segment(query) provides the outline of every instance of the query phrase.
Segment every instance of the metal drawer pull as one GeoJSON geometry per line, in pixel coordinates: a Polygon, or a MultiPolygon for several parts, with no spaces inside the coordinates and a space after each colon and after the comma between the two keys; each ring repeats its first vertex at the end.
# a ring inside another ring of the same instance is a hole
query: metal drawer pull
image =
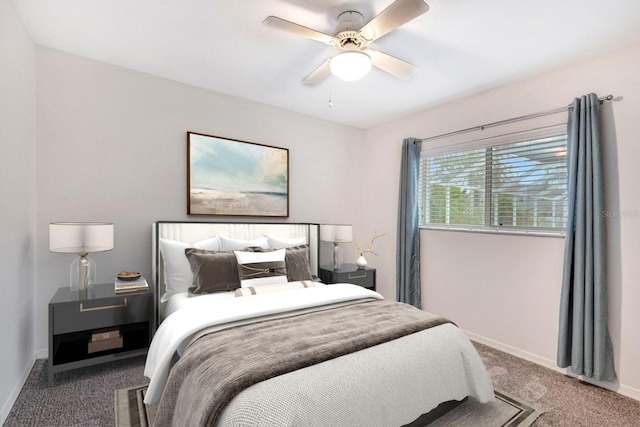
{"type": "Polygon", "coordinates": [[[127,307],[127,299],[125,298],[122,304],[117,305],[103,306],[96,307],[90,308],[84,308],[83,303],[80,304],[80,312],[87,312],[92,311],[103,310],[119,308],[127,307]]]}
{"type": "Polygon", "coordinates": [[[352,276],[350,272],[348,275],[349,280],[350,279],[365,278],[367,277],[366,273],[363,275],[356,276],[352,276]]]}

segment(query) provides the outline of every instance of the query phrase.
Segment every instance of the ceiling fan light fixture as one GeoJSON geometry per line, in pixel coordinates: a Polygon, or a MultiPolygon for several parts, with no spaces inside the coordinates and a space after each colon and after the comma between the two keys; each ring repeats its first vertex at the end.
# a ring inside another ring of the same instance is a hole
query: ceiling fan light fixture
{"type": "Polygon", "coordinates": [[[329,66],[332,74],[345,81],[356,81],[363,77],[370,71],[372,64],[372,60],[370,56],[364,52],[360,51],[350,50],[339,53],[330,59],[329,66]]]}

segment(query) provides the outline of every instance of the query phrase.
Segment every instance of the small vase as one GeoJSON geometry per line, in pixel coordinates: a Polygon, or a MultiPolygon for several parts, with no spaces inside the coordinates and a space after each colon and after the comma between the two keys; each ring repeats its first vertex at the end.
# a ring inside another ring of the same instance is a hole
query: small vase
{"type": "Polygon", "coordinates": [[[363,255],[360,255],[358,259],[356,261],[356,265],[360,268],[365,268],[367,265],[367,261],[364,257],[363,255]]]}

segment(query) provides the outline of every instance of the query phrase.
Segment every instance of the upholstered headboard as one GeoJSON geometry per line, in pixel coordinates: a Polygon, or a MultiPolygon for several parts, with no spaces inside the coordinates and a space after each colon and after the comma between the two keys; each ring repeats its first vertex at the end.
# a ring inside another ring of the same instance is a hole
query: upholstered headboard
{"type": "Polygon", "coordinates": [[[318,276],[319,254],[319,225],[307,223],[239,223],[217,222],[192,222],[158,221],[153,224],[152,241],[152,280],[150,284],[154,294],[154,331],[160,321],[162,305],[161,298],[165,290],[164,265],[159,244],[161,238],[190,244],[215,236],[223,236],[233,239],[251,240],[267,235],[287,239],[305,237],[309,247],[310,269],[312,274],[318,276]]]}

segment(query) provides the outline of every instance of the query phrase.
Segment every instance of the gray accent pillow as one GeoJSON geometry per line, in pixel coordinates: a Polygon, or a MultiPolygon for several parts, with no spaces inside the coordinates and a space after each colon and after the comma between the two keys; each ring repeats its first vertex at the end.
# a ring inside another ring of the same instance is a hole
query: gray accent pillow
{"type": "Polygon", "coordinates": [[[309,257],[309,246],[305,244],[299,246],[286,248],[285,260],[286,264],[287,278],[288,282],[294,282],[308,280],[313,280],[313,278],[310,270],[309,257]]]}
{"type": "Polygon", "coordinates": [[[196,295],[227,291],[232,291],[240,287],[240,280],[238,272],[238,265],[234,252],[210,251],[192,248],[187,248],[185,253],[193,273],[193,283],[189,290],[189,294],[196,295]]]}

